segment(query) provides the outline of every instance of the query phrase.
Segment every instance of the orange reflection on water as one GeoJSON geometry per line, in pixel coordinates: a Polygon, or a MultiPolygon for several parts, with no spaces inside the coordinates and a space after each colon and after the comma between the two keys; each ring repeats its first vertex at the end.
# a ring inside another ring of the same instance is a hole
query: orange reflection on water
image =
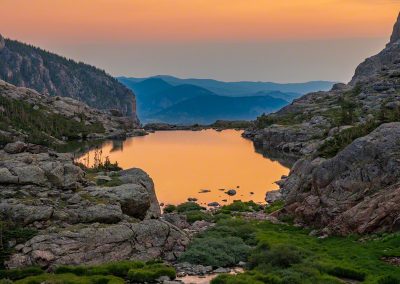
{"type": "MultiPolygon", "coordinates": [[[[102,157],[109,156],[111,162],[117,161],[120,166],[125,169],[135,167],[145,170],[154,180],[158,201],[168,204],[178,204],[186,201],[188,197],[197,198],[199,203],[205,204],[215,201],[224,204],[222,200],[227,199],[227,203],[240,199],[244,201],[252,200],[256,202],[264,202],[265,193],[278,187],[273,183],[283,175],[287,175],[289,170],[279,163],[265,158],[255,152],[252,142],[241,137],[241,132],[233,130],[227,130],[220,132],[212,130],[205,130],[201,131],[170,131],[153,133],[147,136],[130,138],[122,142],[121,148],[115,147],[111,141],[102,146],[102,157]],[[237,196],[230,197],[219,189],[237,189],[237,196]],[[209,189],[210,193],[198,193],[203,189],[209,189]]],[[[88,160],[92,161],[95,152],[90,151],[88,160]]]]}

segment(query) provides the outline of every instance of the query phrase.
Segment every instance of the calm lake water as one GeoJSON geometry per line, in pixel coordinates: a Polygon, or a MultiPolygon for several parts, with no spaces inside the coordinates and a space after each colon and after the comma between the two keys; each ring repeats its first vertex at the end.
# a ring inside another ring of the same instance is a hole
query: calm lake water
{"type": "MultiPolygon", "coordinates": [[[[245,201],[251,200],[264,203],[265,193],[269,190],[277,189],[275,182],[283,175],[287,175],[290,170],[278,162],[267,159],[260,154],[256,153],[252,142],[241,137],[241,131],[227,130],[220,132],[210,129],[201,131],[163,131],[152,133],[146,136],[130,138],[124,141],[107,142],[101,146],[103,157],[108,156],[111,162],[117,161],[120,166],[125,169],[136,167],[143,169],[151,176],[154,182],[158,200],[166,204],[177,204],[187,201],[188,197],[197,198],[199,203],[204,204],[215,201],[221,204],[229,203],[238,199],[245,201]],[[231,197],[223,192],[229,189],[236,189],[237,195],[231,197]],[[203,190],[210,190],[206,193],[199,193],[203,190]]],[[[94,149],[79,159],[85,163],[93,163],[94,149]]]]}

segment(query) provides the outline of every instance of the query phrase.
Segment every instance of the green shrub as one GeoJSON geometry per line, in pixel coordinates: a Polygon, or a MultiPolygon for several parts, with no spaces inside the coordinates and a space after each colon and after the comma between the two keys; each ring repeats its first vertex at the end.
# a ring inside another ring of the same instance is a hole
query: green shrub
{"type": "Polygon", "coordinates": [[[4,270],[0,270],[0,279],[4,279],[2,278],[13,280],[17,280],[25,278],[29,276],[33,276],[42,274],[45,272],[39,267],[28,267],[26,268],[16,269],[4,270]]]}
{"type": "Polygon", "coordinates": [[[283,208],[285,204],[286,203],[282,200],[278,200],[266,206],[265,211],[265,213],[270,214],[283,208]]]}
{"type": "Polygon", "coordinates": [[[175,205],[169,204],[165,206],[163,210],[165,214],[166,213],[171,213],[176,211],[177,209],[177,207],[175,205]]]}
{"type": "Polygon", "coordinates": [[[234,202],[228,205],[223,205],[219,211],[219,212],[223,213],[238,212],[247,212],[260,211],[262,208],[263,207],[259,205],[252,201],[244,202],[243,202],[239,200],[235,200],[234,202]]]}
{"type": "Polygon", "coordinates": [[[346,278],[354,280],[362,281],[365,279],[366,275],[364,272],[355,270],[350,268],[339,267],[335,267],[333,268],[328,270],[328,274],[338,277],[342,278],[346,278]]]}
{"type": "Polygon", "coordinates": [[[377,282],[377,284],[400,284],[400,279],[389,275],[385,276],[384,276],[380,278],[377,282]]]}
{"type": "Polygon", "coordinates": [[[240,238],[231,236],[222,238],[210,237],[198,238],[193,241],[179,259],[182,262],[187,262],[195,264],[199,264],[223,267],[236,265],[239,261],[245,261],[250,251],[250,247],[244,243],[244,241],[240,238]]]}
{"type": "Polygon", "coordinates": [[[134,269],[129,270],[128,275],[128,279],[133,282],[139,283],[150,282],[156,282],[154,281],[162,276],[167,276],[171,279],[175,279],[176,277],[176,273],[174,268],[172,267],[168,267],[162,264],[155,264],[144,268],[134,269]]]}
{"type": "Polygon", "coordinates": [[[296,247],[288,245],[281,244],[270,248],[268,244],[261,244],[254,251],[249,258],[249,264],[252,269],[262,264],[267,264],[281,268],[287,268],[302,261],[302,255],[296,247]]]}
{"type": "Polygon", "coordinates": [[[36,276],[31,276],[21,280],[14,282],[17,284],[40,284],[44,283],[53,284],[123,284],[126,282],[122,278],[111,276],[96,275],[90,276],[78,276],[74,274],[43,274],[36,276]]]}
{"type": "Polygon", "coordinates": [[[188,222],[192,224],[193,223],[196,221],[200,221],[202,220],[209,221],[209,222],[213,221],[213,217],[210,213],[201,211],[196,211],[192,210],[184,213],[186,216],[188,222]]]}
{"type": "Polygon", "coordinates": [[[93,266],[60,266],[55,269],[55,274],[60,274],[71,273],[79,276],[86,275],[112,275],[120,277],[126,277],[130,269],[142,268],[146,266],[146,264],[142,262],[132,261],[120,261],[118,262],[114,262],[93,266]]]}
{"type": "Polygon", "coordinates": [[[176,210],[180,213],[191,211],[196,211],[203,210],[207,209],[194,202],[186,202],[177,206],[176,210]]]}

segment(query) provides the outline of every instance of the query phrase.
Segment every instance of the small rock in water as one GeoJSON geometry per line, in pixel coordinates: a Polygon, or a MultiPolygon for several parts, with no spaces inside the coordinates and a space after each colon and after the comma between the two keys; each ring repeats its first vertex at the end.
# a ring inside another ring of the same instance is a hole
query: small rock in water
{"type": "Polygon", "coordinates": [[[207,206],[214,207],[218,207],[221,205],[217,202],[212,202],[207,204],[209,205],[207,206]]]}
{"type": "Polygon", "coordinates": [[[164,203],[160,203],[161,208],[162,207],[166,205],[164,203]]]}
{"type": "Polygon", "coordinates": [[[227,199],[224,199],[221,201],[226,202],[227,202],[227,199]]]}
{"type": "Polygon", "coordinates": [[[189,197],[187,200],[190,202],[195,202],[199,200],[197,198],[189,197]]]}
{"type": "Polygon", "coordinates": [[[236,185],[236,188],[240,188],[239,184],[237,187],[236,185]]]}
{"type": "Polygon", "coordinates": [[[254,193],[255,192],[250,192],[250,195],[253,195],[254,193]]]}
{"type": "Polygon", "coordinates": [[[225,191],[225,189],[223,188],[218,189],[221,191],[225,191]]]}
{"type": "Polygon", "coordinates": [[[211,190],[205,189],[201,189],[199,193],[206,193],[211,192],[211,190]]]}
{"type": "Polygon", "coordinates": [[[230,196],[232,196],[236,195],[237,192],[235,191],[237,190],[231,189],[225,192],[225,193],[230,196]]]}

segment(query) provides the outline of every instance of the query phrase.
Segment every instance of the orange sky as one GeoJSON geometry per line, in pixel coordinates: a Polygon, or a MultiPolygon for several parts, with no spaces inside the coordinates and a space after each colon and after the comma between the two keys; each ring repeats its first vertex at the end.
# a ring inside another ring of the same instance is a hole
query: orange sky
{"type": "Polygon", "coordinates": [[[163,41],[167,40],[192,41],[215,40],[265,40],[309,38],[387,37],[400,7],[400,1],[380,0],[231,0],[0,0],[1,5],[0,14],[1,23],[0,31],[10,37],[30,40],[39,37],[48,37],[62,41],[77,40],[81,41],[114,40],[121,42],[131,41],[163,41]]]}
{"type": "Polygon", "coordinates": [[[400,0],[0,0],[0,33],[7,37],[29,43],[74,59],[100,67],[113,75],[142,77],[160,74],[166,74],[184,77],[203,77],[229,81],[242,80],[255,80],[285,82],[316,80],[349,81],[356,66],[367,57],[379,52],[388,41],[394,23],[400,9],[400,0]]]}

